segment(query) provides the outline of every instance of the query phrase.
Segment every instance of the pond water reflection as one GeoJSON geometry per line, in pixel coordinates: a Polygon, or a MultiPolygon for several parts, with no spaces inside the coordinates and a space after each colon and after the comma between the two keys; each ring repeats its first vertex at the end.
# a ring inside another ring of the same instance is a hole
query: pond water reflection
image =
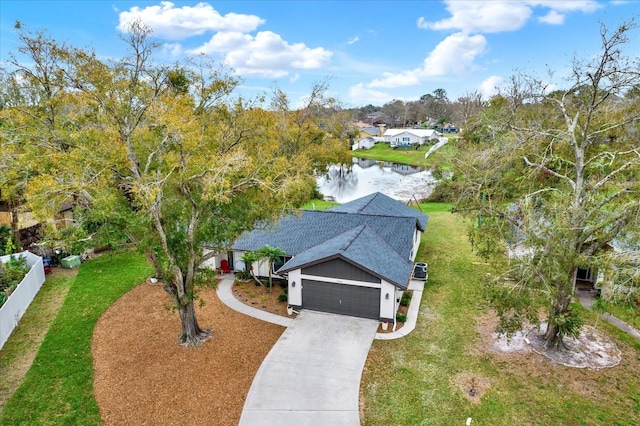
{"type": "Polygon", "coordinates": [[[320,192],[327,198],[331,197],[342,204],[378,191],[400,201],[408,201],[415,196],[418,200],[426,198],[430,195],[437,180],[433,175],[431,170],[401,164],[385,162],[367,159],[354,158],[351,167],[347,165],[332,165],[324,176],[320,176],[317,180],[320,192]]]}

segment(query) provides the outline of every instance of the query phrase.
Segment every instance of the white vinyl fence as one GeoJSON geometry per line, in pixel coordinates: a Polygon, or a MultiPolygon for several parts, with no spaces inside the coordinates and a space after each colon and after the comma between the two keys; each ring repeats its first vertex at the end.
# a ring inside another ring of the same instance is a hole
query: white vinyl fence
{"type": "MultiPolygon", "coordinates": [[[[0,308],[0,350],[11,334],[44,282],[45,276],[42,258],[27,251],[13,255],[20,257],[25,257],[30,270],[6,301],[0,308]]],[[[2,256],[0,259],[3,263],[9,260],[11,256],[2,256]]]]}

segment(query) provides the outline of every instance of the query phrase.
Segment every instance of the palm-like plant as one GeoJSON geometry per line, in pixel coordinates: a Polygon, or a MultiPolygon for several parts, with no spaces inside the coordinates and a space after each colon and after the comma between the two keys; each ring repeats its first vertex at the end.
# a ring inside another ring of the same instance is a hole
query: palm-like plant
{"type": "Polygon", "coordinates": [[[252,252],[245,252],[241,258],[245,265],[245,270],[249,275],[249,277],[253,277],[253,270],[252,265],[257,259],[256,253],[252,252]]]}
{"type": "Polygon", "coordinates": [[[287,255],[285,251],[279,248],[266,245],[255,252],[256,256],[256,260],[261,259],[267,259],[269,264],[269,284],[268,286],[270,292],[272,287],[272,272],[273,264],[278,261],[284,256],[287,255]]]}

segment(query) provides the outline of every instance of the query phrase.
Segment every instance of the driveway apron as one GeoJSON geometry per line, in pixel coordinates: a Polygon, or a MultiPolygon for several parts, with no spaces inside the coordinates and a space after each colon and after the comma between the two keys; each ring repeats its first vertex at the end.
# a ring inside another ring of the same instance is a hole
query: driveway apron
{"type": "Polygon", "coordinates": [[[240,426],[273,425],[296,425],[323,426],[330,425],[359,426],[359,388],[363,368],[378,326],[378,321],[340,315],[309,311],[302,311],[285,331],[264,360],[254,379],[246,400],[240,421],[240,426]]]}

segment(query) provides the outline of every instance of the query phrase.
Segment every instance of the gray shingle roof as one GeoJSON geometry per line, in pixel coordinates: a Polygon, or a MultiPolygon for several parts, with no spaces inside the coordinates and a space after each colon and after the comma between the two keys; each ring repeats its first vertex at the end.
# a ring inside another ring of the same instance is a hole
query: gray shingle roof
{"type": "Polygon", "coordinates": [[[416,222],[414,218],[406,218],[386,216],[377,216],[329,211],[317,211],[305,210],[299,215],[289,215],[282,218],[276,227],[263,230],[255,230],[245,234],[231,247],[236,250],[255,251],[267,244],[284,250],[288,255],[295,256],[302,252],[320,244],[360,225],[367,224],[395,251],[402,256],[408,258],[413,244],[413,238],[416,222]]]}
{"type": "Polygon", "coordinates": [[[412,262],[407,258],[402,257],[397,253],[374,231],[366,225],[360,225],[333,238],[317,246],[311,248],[297,255],[283,266],[278,272],[286,272],[336,257],[341,257],[402,288],[406,288],[413,266],[412,262]]]}
{"type": "Polygon", "coordinates": [[[379,192],[377,192],[369,195],[335,207],[330,210],[336,212],[356,213],[363,214],[381,216],[408,217],[415,218],[421,231],[425,230],[428,218],[426,214],[420,212],[410,207],[379,192]]]}
{"type": "Polygon", "coordinates": [[[399,202],[381,194],[376,193],[326,211],[304,210],[298,215],[286,215],[276,225],[266,229],[259,229],[243,234],[232,247],[234,250],[255,251],[266,245],[282,248],[288,255],[295,257],[284,266],[291,271],[291,265],[305,264],[334,256],[341,256],[364,267],[384,279],[404,288],[410,276],[412,267],[410,259],[415,229],[424,230],[427,222],[427,216],[399,202]],[[351,235],[354,239],[349,241],[351,235]]]}

